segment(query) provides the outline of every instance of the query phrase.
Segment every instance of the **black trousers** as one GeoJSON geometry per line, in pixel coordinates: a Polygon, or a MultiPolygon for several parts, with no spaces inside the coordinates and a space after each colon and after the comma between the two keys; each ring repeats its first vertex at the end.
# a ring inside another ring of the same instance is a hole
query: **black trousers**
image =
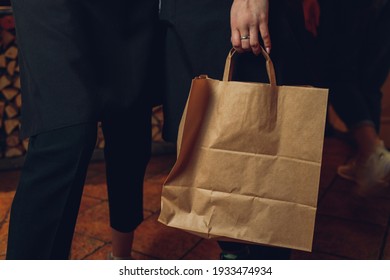
{"type": "MultiPolygon", "coordinates": [[[[87,170],[90,159],[96,143],[97,124],[92,122],[80,124],[43,133],[31,137],[28,151],[20,180],[12,206],[10,220],[8,243],[7,259],[68,259],[87,170]]],[[[133,230],[141,223],[143,218],[142,195],[144,173],[148,161],[150,157],[151,127],[149,106],[143,102],[137,102],[132,109],[126,112],[111,113],[103,120],[102,125],[106,144],[105,151],[110,217],[111,226],[115,229],[122,232],[129,232],[133,230]]]]}

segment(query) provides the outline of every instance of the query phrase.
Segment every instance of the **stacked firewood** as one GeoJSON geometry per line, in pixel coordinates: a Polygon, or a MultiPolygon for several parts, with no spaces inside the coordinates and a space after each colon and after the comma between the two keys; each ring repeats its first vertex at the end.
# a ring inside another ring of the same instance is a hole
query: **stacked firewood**
{"type": "Polygon", "coordinates": [[[152,114],[152,118],[151,122],[152,126],[152,141],[157,142],[161,142],[163,141],[162,137],[163,119],[163,110],[162,106],[157,106],[153,108],[152,114]]]}
{"type": "Polygon", "coordinates": [[[18,55],[18,49],[16,45],[14,20],[11,15],[7,15],[0,18],[0,146],[0,156],[11,157],[20,156],[24,154],[27,146],[27,140],[23,141],[19,140],[20,112],[22,102],[20,91],[20,83],[19,68],[17,59],[18,55]]]}

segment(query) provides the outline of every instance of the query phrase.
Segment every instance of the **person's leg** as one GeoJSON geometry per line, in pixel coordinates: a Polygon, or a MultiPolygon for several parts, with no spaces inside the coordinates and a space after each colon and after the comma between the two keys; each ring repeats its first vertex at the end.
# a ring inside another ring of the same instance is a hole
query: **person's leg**
{"type": "MultiPolygon", "coordinates": [[[[345,122],[351,133],[353,139],[356,145],[356,157],[346,165],[340,166],[338,170],[339,175],[347,179],[356,181],[360,187],[360,191],[367,193],[373,186],[389,184],[390,178],[390,153],[385,149],[379,136],[380,126],[382,93],[380,89],[388,74],[389,66],[389,52],[386,46],[386,37],[388,38],[380,27],[384,24],[375,14],[369,13],[369,20],[363,23],[362,31],[357,35],[363,38],[364,44],[357,48],[359,54],[353,58],[357,64],[358,79],[355,79],[353,85],[350,81],[350,88],[346,88],[344,95],[350,98],[345,98],[345,104],[339,107],[340,116],[345,122]],[[368,56],[367,53],[368,48],[373,55],[368,56]]],[[[335,99],[339,96],[340,90],[333,95],[335,99]]],[[[386,19],[388,25],[389,21],[386,19]]]]}
{"type": "Polygon", "coordinates": [[[112,245],[112,251],[108,258],[111,259],[116,259],[121,260],[128,259],[132,259],[131,254],[133,243],[134,237],[134,233],[133,231],[129,232],[121,232],[111,227],[112,245]]]}
{"type": "Polygon", "coordinates": [[[116,113],[105,119],[103,123],[103,130],[105,138],[105,152],[108,192],[109,198],[110,220],[112,231],[112,254],[113,258],[131,258],[131,253],[134,230],[143,221],[143,183],[146,166],[150,158],[151,148],[151,108],[144,100],[136,102],[126,113],[116,113]]]}
{"type": "Polygon", "coordinates": [[[110,218],[110,223],[112,230],[112,259],[124,259],[131,258],[131,253],[134,231],[143,219],[143,184],[145,169],[150,157],[151,149],[151,103],[152,95],[161,91],[159,58],[157,56],[160,52],[158,22],[158,0],[138,1],[117,1],[109,15],[113,24],[107,25],[107,8],[103,2],[96,6],[94,0],[85,5],[90,7],[97,24],[94,28],[94,37],[101,55],[105,61],[105,79],[108,89],[102,98],[108,101],[104,103],[104,114],[102,120],[102,126],[105,139],[105,155],[110,218]],[[105,42],[101,42],[102,33],[106,35],[111,39],[105,42]],[[116,49],[115,53],[107,52],[114,44],[116,49]]]}
{"type": "Polygon", "coordinates": [[[68,259],[87,169],[96,141],[96,123],[87,123],[54,130],[31,137],[29,147],[19,183],[12,206],[10,220],[8,242],[7,259],[68,259]]]}
{"type": "Polygon", "coordinates": [[[359,186],[358,192],[363,195],[368,194],[374,186],[381,185],[390,179],[390,153],[385,149],[379,136],[381,104],[381,94],[378,86],[374,87],[361,87],[354,85],[354,90],[349,92],[347,88],[339,87],[335,87],[334,96],[333,100],[336,100],[333,104],[335,108],[349,129],[353,141],[356,146],[356,154],[354,158],[346,164],[338,167],[338,174],[342,177],[349,180],[355,181],[359,186]],[[345,94],[339,91],[345,88],[345,94]],[[340,106],[340,103],[345,103],[340,106]]]}
{"type": "Polygon", "coordinates": [[[357,160],[360,161],[365,162],[374,151],[377,146],[381,144],[381,142],[375,128],[374,124],[370,122],[364,122],[359,125],[352,130],[352,134],[357,146],[357,160]]]}

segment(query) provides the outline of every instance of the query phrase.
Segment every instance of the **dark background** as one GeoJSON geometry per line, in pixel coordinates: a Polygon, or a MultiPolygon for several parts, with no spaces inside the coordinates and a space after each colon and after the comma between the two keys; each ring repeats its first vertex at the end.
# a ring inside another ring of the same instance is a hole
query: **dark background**
{"type": "Polygon", "coordinates": [[[10,0],[0,0],[0,6],[10,6],[11,4],[10,5],[10,0]]]}

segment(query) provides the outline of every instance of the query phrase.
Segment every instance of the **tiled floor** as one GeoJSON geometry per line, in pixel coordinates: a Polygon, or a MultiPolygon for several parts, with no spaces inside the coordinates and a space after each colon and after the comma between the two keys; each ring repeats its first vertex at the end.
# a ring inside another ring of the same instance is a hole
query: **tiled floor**
{"type": "MultiPolygon", "coordinates": [[[[321,176],[318,213],[312,253],[293,251],[292,259],[390,259],[390,240],[389,229],[390,207],[390,191],[383,193],[379,196],[363,199],[354,195],[355,185],[336,176],[336,167],[347,160],[351,154],[351,150],[341,139],[331,138],[325,140],[322,172],[321,176]]],[[[219,253],[219,248],[215,241],[204,240],[195,236],[173,228],[169,228],[157,222],[160,206],[160,195],[163,181],[174,162],[174,155],[160,155],[152,158],[147,171],[145,182],[144,214],[145,220],[136,232],[134,248],[134,256],[138,259],[218,259],[219,253]]],[[[105,259],[111,248],[108,222],[107,197],[105,186],[104,163],[96,162],[90,165],[89,171],[76,229],[72,259],[105,259]]],[[[10,207],[17,183],[19,171],[0,172],[0,260],[5,258],[9,213],[10,207]]]]}

